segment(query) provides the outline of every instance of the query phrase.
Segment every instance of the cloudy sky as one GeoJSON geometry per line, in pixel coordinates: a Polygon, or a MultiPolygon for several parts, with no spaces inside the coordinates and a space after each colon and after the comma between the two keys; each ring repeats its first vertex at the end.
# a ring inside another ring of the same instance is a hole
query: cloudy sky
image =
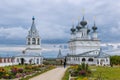
{"type": "Polygon", "coordinates": [[[70,29],[74,21],[75,26],[78,22],[79,17],[81,21],[81,19],[83,15],[83,8],[84,10],[85,19],[88,21],[88,25],[90,29],[93,25],[94,20],[93,17],[96,16],[96,24],[98,28],[99,36],[103,43],[104,42],[120,42],[120,0],[115,1],[111,0],[0,0],[0,44],[25,44],[25,40],[29,29],[30,29],[32,20],[31,21],[32,16],[35,16],[36,20],[36,26],[39,31],[40,36],[41,36],[43,44],[44,43],[65,43],[69,40],[70,34],[70,29]]]}

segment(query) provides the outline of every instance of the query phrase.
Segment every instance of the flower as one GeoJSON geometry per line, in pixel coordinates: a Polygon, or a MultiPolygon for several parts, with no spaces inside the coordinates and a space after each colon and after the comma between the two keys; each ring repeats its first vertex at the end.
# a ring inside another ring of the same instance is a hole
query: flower
{"type": "Polygon", "coordinates": [[[80,75],[85,76],[86,75],[86,71],[85,70],[81,70],[79,73],[80,75]]]}
{"type": "Polygon", "coordinates": [[[19,68],[18,71],[18,72],[22,73],[23,72],[23,68],[19,68]]]}
{"type": "Polygon", "coordinates": [[[12,67],[11,70],[12,73],[15,74],[18,72],[18,68],[14,67],[12,67]]]}

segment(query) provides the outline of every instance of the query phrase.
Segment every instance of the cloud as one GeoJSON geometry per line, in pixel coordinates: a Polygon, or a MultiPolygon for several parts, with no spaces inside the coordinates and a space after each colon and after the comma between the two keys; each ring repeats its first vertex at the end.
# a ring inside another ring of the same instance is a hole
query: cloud
{"type": "Polygon", "coordinates": [[[85,9],[85,18],[88,22],[88,24],[90,28],[93,26],[93,21],[94,23],[93,17],[96,16],[96,25],[97,25],[101,40],[104,41],[112,42],[113,41],[120,41],[119,39],[112,40],[115,39],[113,38],[119,37],[120,34],[118,33],[120,24],[119,26],[120,14],[120,9],[119,11],[120,6],[120,4],[119,6],[120,1],[106,0],[98,0],[100,1],[92,0],[49,0],[26,0],[22,1],[14,0],[0,0],[0,12],[1,10],[0,16],[1,14],[0,23],[0,37],[8,39],[14,39],[15,37],[19,39],[24,39],[31,25],[31,17],[34,16],[36,17],[36,27],[38,28],[41,38],[45,40],[64,39],[68,40],[70,36],[70,29],[72,24],[72,20],[74,20],[74,23],[77,24],[78,22],[78,17],[79,15],[81,19],[83,15],[82,9],[85,9]],[[117,32],[116,35],[114,35],[114,32],[117,32]],[[21,35],[18,34],[22,31],[21,35]],[[15,27],[10,27],[13,26],[15,27]]]}
{"type": "MultiPolygon", "coordinates": [[[[69,37],[69,33],[67,31],[67,27],[65,26],[58,25],[53,23],[49,23],[41,22],[41,23],[36,25],[37,30],[38,29],[40,37],[45,40],[61,39],[65,38],[68,39],[69,37]]],[[[20,27],[0,27],[0,36],[1,38],[10,39],[16,39],[14,40],[18,39],[16,40],[21,39],[25,39],[28,34],[28,32],[30,28],[31,27],[30,25],[28,29],[27,27],[27,29],[19,26],[20,27]]]]}
{"type": "Polygon", "coordinates": [[[109,30],[112,35],[116,36],[116,37],[120,35],[120,31],[119,33],[120,29],[120,22],[117,22],[119,23],[115,26],[110,28],[109,30]]]}
{"type": "Polygon", "coordinates": [[[13,28],[7,27],[9,28],[0,27],[0,37],[4,38],[3,37],[6,39],[16,39],[14,40],[18,39],[22,39],[26,37],[25,36],[27,33],[27,29],[25,29],[22,27],[11,27],[13,28]]]}
{"type": "Polygon", "coordinates": [[[38,28],[40,35],[42,38],[42,39],[46,39],[49,40],[50,39],[51,40],[56,39],[60,39],[67,38],[68,40],[69,36],[68,29],[70,29],[66,26],[64,26],[53,23],[49,23],[48,21],[48,23],[42,22],[40,24],[36,26],[38,28]]]}

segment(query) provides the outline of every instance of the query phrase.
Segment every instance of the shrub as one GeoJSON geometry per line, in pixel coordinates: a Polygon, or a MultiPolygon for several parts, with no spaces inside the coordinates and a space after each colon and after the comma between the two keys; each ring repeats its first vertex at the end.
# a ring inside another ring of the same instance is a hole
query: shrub
{"type": "Polygon", "coordinates": [[[23,71],[23,68],[19,68],[18,71],[20,73],[24,72],[23,71]]]}
{"type": "Polygon", "coordinates": [[[15,75],[17,74],[18,70],[18,68],[16,67],[12,67],[11,69],[11,73],[15,75]]]}
{"type": "Polygon", "coordinates": [[[0,67],[0,78],[2,78],[2,77],[6,72],[4,68],[2,67],[0,67]]]}
{"type": "Polygon", "coordinates": [[[81,70],[79,73],[80,75],[85,76],[87,75],[87,72],[85,70],[81,70]]]}
{"type": "Polygon", "coordinates": [[[91,70],[90,72],[88,64],[83,63],[80,65],[76,65],[69,68],[71,69],[69,69],[72,77],[73,75],[74,77],[77,76],[89,76],[91,74],[91,70]]]}
{"type": "Polygon", "coordinates": [[[7,73],[3,75],[3,78],[6,79],[11,79],[10,75],[7,73]]]}

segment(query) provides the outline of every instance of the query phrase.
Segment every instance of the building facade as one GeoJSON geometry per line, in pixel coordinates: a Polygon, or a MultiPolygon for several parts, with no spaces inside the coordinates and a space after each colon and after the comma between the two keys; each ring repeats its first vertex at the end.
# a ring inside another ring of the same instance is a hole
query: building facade
{"type": "Polygon", "coordinates": [[[108,54],[102,52],[100,45],[100,38],[99,40],[98,35],[97,28],[95,23],[95,21],[93,26],[92,28],[92,32],[87,25],[87,21],[84,20],[84,16],[83,15],[82,21],[78,23],[78,24],[75,29],[74,24],[73,27],[71,29],[71,37],[68,43],[69,43],[69,48],[70,52],[67,56],[67,63],[70,64],[80,64],[84,62],[84,63],[92,65],[109,65],[110,63],[109,55],[106,55],[108,54]]]}

